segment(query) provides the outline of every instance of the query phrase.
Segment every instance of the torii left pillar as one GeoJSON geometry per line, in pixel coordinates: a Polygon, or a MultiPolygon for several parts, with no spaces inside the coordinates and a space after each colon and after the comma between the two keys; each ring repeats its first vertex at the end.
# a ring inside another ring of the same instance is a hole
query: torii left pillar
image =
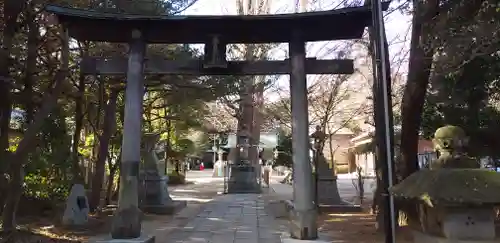
{"type": "Polygon", "coordinates": [[[310,142],[309,144],[307,85],[307,80],[305,66],[306,55],[305,42],[302,37],[302,33],[295,32],[289,43],[290,60],[292,69],[290,75],[291,110],[292,114],[292,135],[293,185],[293,203],[294,209],[291,217],[290,232],[293,238],[301,240],[314,240],[318,238],[317,225],[317,208],[314,200],[312,170],[309,154],[310,142]]]}
{"type": "Polygon", "coordinates": [[[128,66],[125,99],[124,127],[122,145],[122,152],[120,176],[120,189],[119,194],[118,207],[113,217],[111,236],[112,239],[99,242],[116,243],[154,243],[154,237],[141,235],[141,221],[142,213],[139,208],[139,198],[138,194],[139,178],[139,169],[141,158],[141,150],[142,112],[144,89],[144,61],[146,49],[146,44],[143,40],[141,31],[136,29],[131,32],[131,39],[129,45],[129,49],[128,66]]]}

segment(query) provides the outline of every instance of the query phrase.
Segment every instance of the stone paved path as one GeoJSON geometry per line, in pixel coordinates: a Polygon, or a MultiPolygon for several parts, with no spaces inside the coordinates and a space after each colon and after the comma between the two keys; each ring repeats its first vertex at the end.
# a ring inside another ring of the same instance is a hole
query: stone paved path
{"type": "Polygon", "coordinates": [[[281,231],[271,215],[266,213],[264,200],[261,195],[255,194],[228,194],[216,198],[212,201],[208,202],[202,211],[188,223],[184,227],[178,228],[169,234],[167,243],[279,243],[280,239],[281,231]]]}

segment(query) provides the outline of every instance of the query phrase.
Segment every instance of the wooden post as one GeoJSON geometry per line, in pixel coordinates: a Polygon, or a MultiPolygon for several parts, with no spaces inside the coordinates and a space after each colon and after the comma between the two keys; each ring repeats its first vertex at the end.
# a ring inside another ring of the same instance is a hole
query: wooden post
{"type": "Polygon", "coordinates": [[[291,62],[290,85],[291,100],[292,120],[292,147],[293,153],[292,157],[293,163],[293,195],[294,211],[291,220],[291,234],[293,238],[304,240],[313,240],[317,238],[317,210],[314,201],[312,170],[309,154],[310,142],[309,144],[307,86],[305,64],[306,56],[305,43],[300,37],[300,35],[295,35],[289,44],[289,50],[291,62]]]}
{"type": "Polygon", "coordinates": [[[113,219],[111,235],[113,239],[126,239],[137,238],[141,236],[141,213],[138,203],[138,189],[139,183],[138,179],[141,147],[142,115],[144,88],[144,77],[143,72],[146,43],[141,39],[142,33],[138,30],[132,30],[132,39],[130,43],[125,100],[124,128],[122,144],[122,152],[120,177],[121,175],[118,206],[113,219]]]}

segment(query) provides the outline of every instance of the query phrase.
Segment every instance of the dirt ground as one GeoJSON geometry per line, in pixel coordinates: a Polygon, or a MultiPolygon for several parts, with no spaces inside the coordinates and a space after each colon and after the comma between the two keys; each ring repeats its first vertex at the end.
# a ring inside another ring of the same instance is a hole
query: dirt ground
{"type": "Polygon", "coordinates": [[[83,228],[69,228],[61,226],[57,220],[45,217],[23,217],[18,219],[20,227],[18,231],[10,233],[0,233],[0,243],[67,243],[71,242],[75,243],[83,241],[90,236],[102,233],[109,232],[110,221],[107,216],[103,216],[99,217],[95,216],[90,216],[88,225],[83,228]]]}
{"type": "MultiPolygon", "coordinates": [[[[319,230],[328,233],[335,241],[333,242],[338,242],[375,243],[384,243],[384,234],[381,232],[377,232],[375,225],[375,216],[368,213],[334,213],[332,214],[324,214],[319,216],[318,221],[319,230]]],[[[402,228],[397,231],[397,243],[409,243],[413,241],[407,229],[402,228]]]]}
{"type": "MultiPolygon", "coordinates": [[[[45,217],[24,217],[19,219],[20,230],[12,233],[0,233],[0,243],[73,243],[86,242],[89,237],[109,233],[111,229],[111,220],[112,210],[106,214],[98,216],[94,215],[90,215],[88,224],[84,227],[79,228],[73,227],[65,227],[61,225],[55,220],[45,217]]],[[[143,222],[150,221],[156,221],[160,219],[166,221],[170,221],[173,216],[169,215],[159,215],[145,214],[143,217],[143,222]]]]}
{"type": "MultiPolygon", "coordinates": [[[[341,213],[323,214],[318,217],[318,224],[319,230],[323,232],[328,232],[332,239],[336,239],[332,242],[345,243],[351,242],[362,243],[384,243],[384,233],[376,230],[376,221],[375,216],[367,212],[362,212],[360,213],[341,213]]],[[[412,237],[409,228],[405,227],[400,227],[396,233],[397,233],[396,239],[398,243],[413,243],[412,237]]],[[[497,235],[500,235],[500,220],[497,225],[497,235]]]]}
{"type": "MultiPolygon", "coordinates": [[[[19,230],[11,233],[0,232],[0,243],[74,243],[87,242],[88,238],[98,235],[106,234],[110,233],[113,210],[112,206],[106,209],[98,215],[90,215],[88,223],[83,227],[79,228],[73,227],[65,227],[61,225],[60,220],[62,217],[62,208],[51,210],[42,210],[33,206],[37,204],[32,202],[27,207],[23,207],[23,209],[18,211],[23,213],[17,216],[17,221],[19,226],[19,230]],[[30,207],[34,210],[27,211],[30,207]]],[[[143,214],[143,225],[149,222],[163,221],[167,222],[182,221],[181,217],[173,221],[174,215],[163,215],[143,214]]],[[[202,191],[195,196],[201,199],[214,197],[218,193],[209,191],[204,193],[202,191]]],[[[203,203],[191,203],[194,205],[203,203]]],[[[182,189],[184,185],[178,187],[182,189]]],[[[196,210],[196,205],[192,207],[196,210]]]]}

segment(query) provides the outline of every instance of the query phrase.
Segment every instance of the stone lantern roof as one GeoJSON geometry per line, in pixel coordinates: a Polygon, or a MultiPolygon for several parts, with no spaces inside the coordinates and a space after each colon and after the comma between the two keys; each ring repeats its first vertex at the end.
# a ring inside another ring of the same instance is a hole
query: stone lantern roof
{"type": "Polygon", "coordinates": [[[414,200],[420,200],[429,206],[439,205],[448,206],[485,206],[500,205],[500,173],[484,169],[455,169],[449,168],[436,170],[424,169],[419,171],[411,175],[399,184],[390,188],[390,193],[396,197],[414,200]]]}

